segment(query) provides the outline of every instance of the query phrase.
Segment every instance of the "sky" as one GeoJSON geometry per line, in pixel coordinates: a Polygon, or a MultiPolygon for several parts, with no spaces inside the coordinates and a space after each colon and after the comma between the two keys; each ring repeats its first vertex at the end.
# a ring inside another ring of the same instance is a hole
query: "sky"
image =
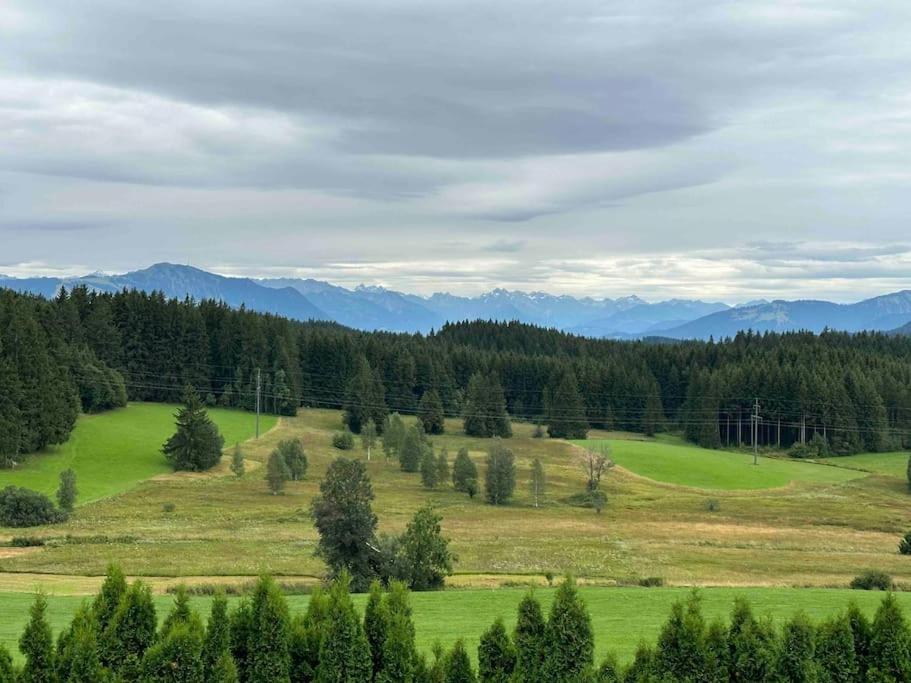
{"type": "Polygon", "coordinates": [[[848,301],[911,287],[911,7],[907,0],[742,1],[334,0],[330,2],[210,0],[40,0],[0,1],[0,273],[15,275],[122,272],[162,261],[188,263],[227,275],[313,277],[348,286],[365,283],[425,294],[435,291],[474,294],[497,287],[599,297],[694,298],[739,302],[759,298],[821,298],[848,301]]]}

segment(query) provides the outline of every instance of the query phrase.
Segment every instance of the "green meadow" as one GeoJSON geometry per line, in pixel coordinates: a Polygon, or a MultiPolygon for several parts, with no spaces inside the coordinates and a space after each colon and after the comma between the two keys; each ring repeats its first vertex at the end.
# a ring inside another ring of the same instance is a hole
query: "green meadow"
{"type": "MultiPolygon", "coordinates": [[[[174,430],[174,417],[177,407],[173,405],[146,403],[134,403],[124,408],[100,414],[80,416],[70,439],[64,444],[51,447],[40,453],[30,456],[14,470],[0,470],[0,487],[12,485],[30,488],[51,496],[57,490],[59,473],[68,468],[76,471],[79,494],[77,503],[81,505],[128,490],[144,480],[171,470],[160,450],[161,446],[174,430]]],[[[213,409],[208,412],[224,436],[226,446],[249,439],[255,435],[255,416],[248,412],[236,410],[213,409]]],[[[276,424],[275,416],[261,416],[261,431],[268,430],[276,424]]]]}

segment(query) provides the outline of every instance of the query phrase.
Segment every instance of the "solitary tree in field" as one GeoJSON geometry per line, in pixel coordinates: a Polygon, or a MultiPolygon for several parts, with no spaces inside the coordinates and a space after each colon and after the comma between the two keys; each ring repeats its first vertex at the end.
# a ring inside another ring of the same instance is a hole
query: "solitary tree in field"
{"type": "Polygon", "coordinates": [[[412,426],[406,431],[402,446],[399,453],[399,460],[401,469],[406,472],[419,472],[421,463],[426,447],[422,433],[417,426],[412,426]]]}
{"type": "Polygon", "coordinates": [[[276,451],[281,454],[283,460],[288,470],[288,478],[294,481],[301,481],[306,475],[308,467],[308,461],[303,449],[302,442],[298,439],[289,439],[279,442],[276,451]]]}
{"type": "Polygon", "coordinates": [[[586,489],[590,494],[600,489],[601,480],[605,472],[615,466],[609,455],[609,449],[605,446],[600,446],[596,449],[586,449],[577,457],[580,466],[586,477],[586,489]]]}
{"type": "Polygon", "coordinates": [[[284,490],[285,483],[290,477],[290,472],[281,452],[276,449],[270,455],[267,463],[266,474],[266,480],[269,488],[273,495],[277,495],[284,490]]]}
{"type": "Polygon", "coordinates": [[[546,479],[543,466],[538,458],[534,458],[532,465],[531,474],[529,484],[530,490],[536,509],[544,499],[546,479]]]}
{"type": "Polygon", "coordinates": [[[363,448],[366,452],[368,462],[371,458],[371,452],[376,443],[377,433],[376,423],[370,418],[361,430],[361,438],[363,448]]]}
{"type": "Polygon", "coordinates": [[[243,454],[239,443],[237,443],[232,455],[231,470],[235,475],[235,476],[239,478],[243,476],[245,472],[245,466],[243,454]]]}
{"type": "Polygon", "coordinates": [[[400,415],[396,412],[386,418],[382,435],[382,445],[384,454],[387,459],[391,457],[399,457],[405,435],[406,429],[403,421],[400,415]]]}
{"type": "Polygon", "coordinates": [[[432,449],[425,447],[421,456],[420,469],[421,480],[424,487],[431,489],[436,487],[437,483],[437,464],[433,454],[432,449]]]}
{"type": "Polygon", "coordinates": [[[436,479],[437,485],[445,487],[450,477],[448,458],[448,450],[443,446],[438,455],[436,461],[436,479]]]}
{"type": "Polygon", "coordinates": [[[184,405],[176,416],[177,431],[163,446],[163,453],[175,470],[203,471],[211,468],[219,462],[223,446],[223,438],[220,434],[217,427],[208,416],[204,407],[194,390],[188,387],[184,394],[184,405]]]}
{"type": "Polygon", "coordinates": [[[512,497],[515,487],[515,460],[512,452],[497,439],[489,448],[487,460],[487,470],[485,476],[485,494],[488,503],[495,505],[505,504],[512,497]]]}
{"type": "Polygon", "coordinates": [[[452,475],[454,490],[468,493],[473,497],[471,490],[477,491],[478,475],[477,467],[471,459],[467,448],[461,447],[458,452],[453,466],[452,475]]]}
{"type": "Polygon", "coordinates": [[[317,552],[329,566],[332,576],[337,576],[345,569],[351,574],[352,587],[356,590],[365,590],[374,576],[376,553],[375,534],[378,520],[372,510],[373,490],[363,461],[338,458],[329,467],[320,487],[320,495],[312,502],[311,513],[320,536],[317,552]]]}
{"type": "Polygon", "coordinates": [[[67,513],[71,513],[74,508],[76,499],[78,492],[76,486],[76,473],[70,468],[61,472],[59,477],[60,483],[57,492],[57,500],[59,508],[67,513]]]}
{"type": "Polygon", "coordinates": [[[433,590],[442,588],[446,577],[452,574],[454,557],[448,548],[450,540],[442,535],[441,523],[442,517],[428,504],[417,511],[401,537],[399,546],[400,564],[403,574],[399,577],[404,580],[410,589],[420,591],[433,590]]]}

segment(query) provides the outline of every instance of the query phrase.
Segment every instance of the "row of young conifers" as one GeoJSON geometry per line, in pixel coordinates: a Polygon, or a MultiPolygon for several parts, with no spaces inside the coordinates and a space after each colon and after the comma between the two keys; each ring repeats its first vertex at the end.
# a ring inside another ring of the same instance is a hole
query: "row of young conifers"
{"type": "Polygon", "coordinates": [[[911,680],[911,632],[894,596],[886,595],[871,623],[855,606],[817,625],[799,613],[778,628],[768,620],[756,618],[745,600],[736,601],[728,624],[704,620],[697,593],[675,605],[655,644],[641,644],[632,663],[622,667],[612,655],[596,664],[591,618],[571,579],[566,579],[556,592],[547,616],[532,592],[520,602],[515,629],[510,634],[500,618],[481,636],[475,664],[461,638],[448,651],[435,644],[430,657],[418,651],[408,592],[402,583],[373,584],[362,619],[350,598],[348,577],[342,573],[326,590],[315,590],[304,613],[293,616],[278,585],[267,576],[259,580],[250,594],[231,611],[223,594],[214,598],[207,624],[192,610],[186,590],[178,589],[173,607],[159,627],[151,590],[138,581],[129,586],[120,570],[112,567],[96,599],[80,608],[69,625],[54,639],[47,618],[45,597],[37,595],[19,644],[25,663],[17,670],[8,652],[0,647],[0,683],[128,681],[206,683],[244,682],[255,683],[374,683],[572,683],[698,681],[860,681],[895,682],[911,680]]]}

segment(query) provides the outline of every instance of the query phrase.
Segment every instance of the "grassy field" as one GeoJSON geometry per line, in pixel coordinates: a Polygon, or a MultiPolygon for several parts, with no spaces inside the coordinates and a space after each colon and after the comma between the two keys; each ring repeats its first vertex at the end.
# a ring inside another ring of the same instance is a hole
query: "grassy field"
{"type": "Polygon", "coordinates": [[[907,481],[907,472],[909,457],[909,452],[892,452],[888,453],[868,453],[851,456],[833,457],[819,460],[820,462],[844,468],[851,468],[867,472],[877,473],[907,481]]]}
{"type": "MultiPolygon", "coordinates": [[[[532,425],[514,424],[515,437],[507,442],[516,455],[518,475],[515,499],[508,505],[496,508],[445,487],[430,491],[421,487],[419,475],[404,473],[377,450],[367,466],[372,481],[380,532],[401,532],[417,508],[429,501],[443,514],[443,529],[458,557],[451,583],[464,587],[489,587],[516,582],[542,582],[545,572],[569,572],[599,585],[631,584],[644,577],[659,576],[672,586],[846,587],[853,577],[869,568],[888,571],[902,584],[911,585],[911,559],[896,553],[898,539],[911,528],[911,501],[905,482],[894,477],[808,463],[766,459],[757,467],[743,463],[744,456],[682,446],[672,440],[626,442],[617,434],[593,432],[591,438],[612,440],[619,466],[605,476],[608,504],[602,514],[573,504],[585,484],[578,448],[564,441],[532,438],[532,425]],[[626,448],[651,448],[658,460],[676,462],[686,478],[699,462],[722,462],[717,467],[762,474],[785,473],[764,483],[772,488],[738,488],[740,475],[726,475],[726,488],[698,489],[688,477],[683,485],[644,477],[625,466],[626,448]],[[532,459],[543,461],[548,482],[544,505],[534,508],[527,484],[532,459]]],[[[341,425],[339,411],[303,410],[297,417],[285,419],[257,441],[243,445],[248,474],[238,480],[223,469],[207,474],[169,474],[153,477],[124,492],[81,507],[66,524],[27,531],[48,541],[44,548],[0,548],[0,590],[23,591],[59,580],[74,581],[101,575],[110,561],[119,562],[130,575],[153,577],[246,577],[263,572],[315,581],[326,569],[314,553],[316,535],[308,511],[328,464],[341,453],[331,447],[331,436],[341,425]],[[283,496],[269,495],[261,465],[280,439],[300,437],[311,464],[306,481],[290,482],[283,496]]],[[[447,421],[447,434],[434,438],[435,448],[447,447],[451,461],[459,447],[466,446],[483,473],[487,441],[464,436],[459,421],[447,421]]],[[[0,541],[24,532],[0,529],[0,541]]],[[[359,445],[348,457],[366,458],[359,445]]]]}
{"type": "MultiPolygon", "coordinates": [[[[603,588],[582,586],[580,592],[591,614],[596,637],[596,651],[599,659],[612,650],[624,661],[630,660],[640,639],[654,642],[673,602],[688,598],[689,588],[603,588]]],[[[497,590],[461,590],[411,595],[419,648],[429,654],[435,640],[450,647],[458,637],[464,637],[474,656],[480,635],[499,616],[503,617],[510,631],[514,628],[517,606],[527,589],[504,588],[497,590]]],[[[785,619],[802,610],[815,620],[837,613],[853,600],[871,617],[882,598],[882,593],[817,589],[750,589],[708,588],[700,590],[704,613],[710,618],[727,619],[735,596],[747,597],[758,615],[768,615],[777,620],[785,619]]],[[[15,651],[33,596],[26,593],[0,593],[0,640],[11,652],[15,651]]],[[[73,596],[50,596],[48,616],[55,633],[65,626],[85,597],[73,596]]],[[[173,599],[160,594],[156,599],[159,618],[163,618],[169,610],[173,599]]],[[[292,612],[305,611],[308,596],[289,596],[292,612]]],[[[534,591],[545,607],[549,607],[554,591],[545,587],[534,591]]],[[[193,598],[194,608],[207,617],[211,600],[207,598],[193,598]]],[[[911,607],[911,594],[901,593],[896,596],[907,611],[911,607]]],[[[353,600],[362,612],[367,597],[358,594],[353,600]]]]}
{"type": "Polygon", "coordinates": [[[863,476],[862,472],[822,466],[817,464],[780,458],[759,457],[756,466],[752,455],[738,452],[708,450],[688,445],[677,439],[668,437],[656,440],[592,439],[574,442],[582,447],[597,449],[606,445],[615,463],[636,474],[657,481],[700,489],[743,490],[766,489],[786,486],[793,482],[839,483],[863,476]]]}
{"type": "MultiPolygon", "coordinates": [[[[21,486],[51,495],[57,490],[59,473],[69,467],[76,471],[80,505],[122,492],[151,477],[171,471],[159,448],[173,432],[176,406],[146,403],[129,405],[125,408],[100,414],[81,416],[69,441],[30,457],[15,470],[0,470],[0,487],[11,485],[21,486]]],[[[244,411],[214,409],[209,412],[225,439],[225,443],[230,445],[251,438],[255,432],[254,415],[244,411]]],[[[260,429],[267,430],[277,423],[274,416],[262,416],[260,429]]]]}

